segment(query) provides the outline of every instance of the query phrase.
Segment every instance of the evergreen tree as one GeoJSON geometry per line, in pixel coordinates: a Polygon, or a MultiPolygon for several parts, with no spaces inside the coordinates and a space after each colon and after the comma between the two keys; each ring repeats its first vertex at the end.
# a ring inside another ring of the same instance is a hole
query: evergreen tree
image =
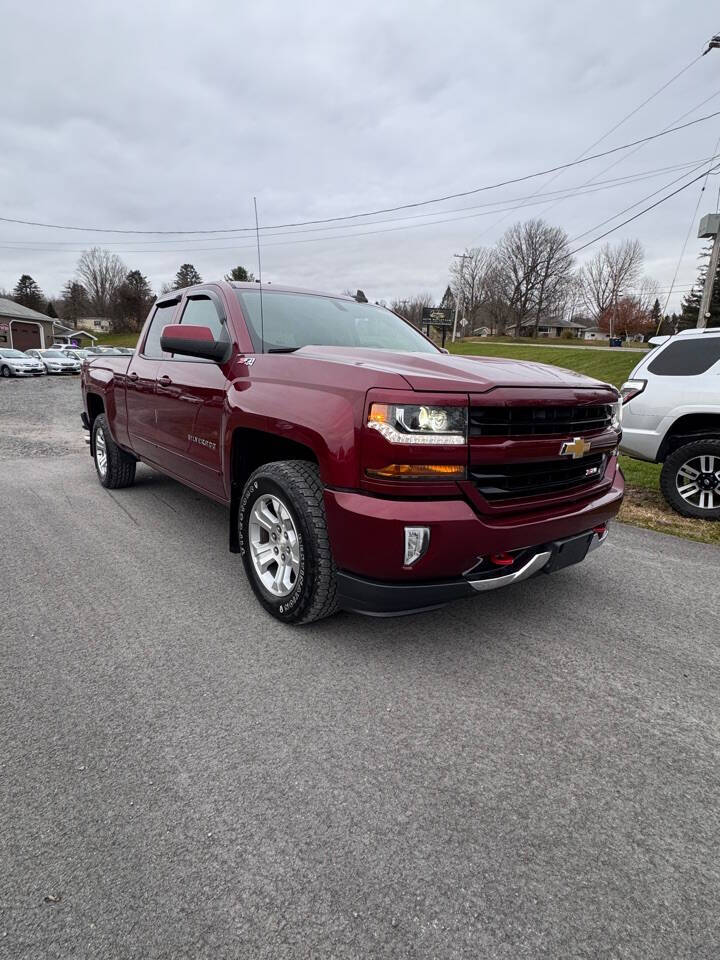
{"type": "Polygon", "coordinates": [[[229,282],[233,281],[244,282],[253,282],[255,278],[253,274],[244,267],[240,265],[233,268],[232,269],[229,274],[226,274],[224,279],[229,282]]]}
{"type": "Polygon", "coordinates": [[[132,331],[139,330],[143,323],[154,299],[148,280],[139,270],[131,270],[117,291],[113,313],[113,328],[118,331],[130,330],[132,331]]]}
{"type": "MultiPolygon", "coordinates": [[[[701,263],[697,281],[688,295],[684,298],[679,319],[679,329],[687,329],[697,326],[702,293],[708,268],[708,262],[712,246],[711,242],[700,256],[701,263]]],[[[720,263],[716,274],[710,306],[710,316],[707,320],[707,327],[720,327],[720,263]]]]}
{"type": "Polygon", "coordinates": [[[180,266],[176,275],[174,285],[174,289],[180,289],[197,284],[202,283],[202,279],[198,271],[192,264],[187,263],[180,266]]]}
{"type": "Polygon", "coordinates": [[[46,315],[53,319],[58,319],[58,315],[52,301],[48,300],[46,307],[46,315]]]}
{"type": "Polygon", "coordinates": [[[90,315],[90,304],[88,295],[84,286],[77,281],[68,281],[65,285],[62,292],[62,312],[63,318],[73,322],[79,318],[85,317],[90,315]]]}
{"type": "Polygon", "coordinates": [[[40,311],[44,308],[45,299],[41,290],[37,283],[31,276],[24,274],[19,279],[13,291],[13,298],[17,303],[32,309],[40,311]]]}

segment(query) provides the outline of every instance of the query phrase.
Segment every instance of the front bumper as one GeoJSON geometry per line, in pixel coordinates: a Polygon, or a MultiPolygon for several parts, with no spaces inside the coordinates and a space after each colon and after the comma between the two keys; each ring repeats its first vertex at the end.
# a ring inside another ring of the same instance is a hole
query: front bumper
{"type": "MultiPolygon", "coordinates": [[[[324,498],[330,540],[337,570],[341,605],[347,609],[379,613],[398,613],[437,606],[460,597],[503,586],[545,570],[557,569],[555,555],[563,552],[561,543],[583,536],[593,548],[592,533],[617,516],[625,488],[622,472],[613,467],[608,470],[608,484],[601,491],[584,498],[500,514],[482,512],[464,498],[437,500],[399,500],[347,491],[326,489],[324,498]],[[520,576],[486,585],[484,558],[503,553],[513,554],[517,563],[499,574],[514,574],[522,564],[543,553],[550,553],[542,565],[538,559],[520,576]],[[412,566],[404,566],[404,531],[406,526],[430,527],[430,542],[428,551],[412,566]]],[[[579,562],[589,550],[580,550],[579,562]]]]}
{"type": "Polygon", "coordinates": [[[606,527],[604,532],[591,530],[570,538],[545,544],[520,552],[511,568],[490,568],[450,580],[431,583],[424,582],[390,583],[370,580],[342,571],[337,572],[338,603],[342,609],[374,616],[399,616],[435,609],[455,600],[513,585],[543,573],[547,574],[582,561],[587,555],[605,542],[608,534],[606,527]]]}

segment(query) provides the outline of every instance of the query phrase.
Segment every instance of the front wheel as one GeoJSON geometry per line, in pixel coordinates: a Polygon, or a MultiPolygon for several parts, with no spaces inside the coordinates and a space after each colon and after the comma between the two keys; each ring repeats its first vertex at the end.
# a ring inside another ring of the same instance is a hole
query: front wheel
{"type": "Polygon", "coordinates": [[[296,624],[309,623],[329,616],[337,610],[335,569],[327,531],[322,485],[317,465],[303,461],[281,461],[261,466],[251,475],[243,491],[238,518],[240,551],[250,584],[263,607],[280,621],[296,624]]]}
{"type": "Polygon", "coordinates": [[[683,516],[708,520],[720,520],[720,440],[709,439],[688,443],[677,449],[666,459],[663,465],[660,484],[662,492],[670,506],[683,516]]]}
{"type": "Polygon", "coordinates": [[[100,414],[94,419],[92,434],[92,451],[98,477],[102,486],[109,489],[117,489],[130,486],[135,482],[136,462],[134,457],[123,450],[115,443],[110,433],[105,414],[100,414]]]}
{"type": "Polygon", "coordinates": [[[0,369],[0,373],[3,377],[8,378],[11,376],[11,372],[10,368],[6,365],[3,365],[0,369]]]}

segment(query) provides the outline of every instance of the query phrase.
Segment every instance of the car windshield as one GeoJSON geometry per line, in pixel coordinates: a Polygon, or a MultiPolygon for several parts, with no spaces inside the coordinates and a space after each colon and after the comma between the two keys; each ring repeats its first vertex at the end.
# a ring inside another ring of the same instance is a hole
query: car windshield
{"type": "Polygon", "coordinates": [[[263,290],[262,299],[263,334],[261,338],[260,290],[236,289],[236,294],[246,317],[254,347],[257,352],[266,352],[292,350],[309,345],[316,345],[381,349],[405,352],[438,353],[437,348],[420,334],[414,327],[383,307],[347,299],[316,295],[263,290]]]}
{"type": "Polygon", "coordinates": [[[59,350],[48,349],[40,352],[42,356],[48,358],[64,358],[65,354],[59,350]]]}
{"type": "Polygon", "coordinates": [[[14,358],[18,358],[27,359],[27,356],[20,351],[15,349],[2,349],[0,352],[0,356],[1,356],[7,359],[14,358]]]}

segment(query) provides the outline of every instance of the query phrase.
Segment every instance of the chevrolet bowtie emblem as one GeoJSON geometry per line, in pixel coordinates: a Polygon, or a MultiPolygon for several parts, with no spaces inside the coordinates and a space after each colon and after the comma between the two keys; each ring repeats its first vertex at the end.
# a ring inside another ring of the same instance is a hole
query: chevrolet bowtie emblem
{"type": "Polygon", "coordinates": [[[560,452],[561,455],[571,455],[573,459],[582,458],[591,448],[591,444],[581,437],[576,437],[571,441],[567,441],[562,444],[560,452]]]}

